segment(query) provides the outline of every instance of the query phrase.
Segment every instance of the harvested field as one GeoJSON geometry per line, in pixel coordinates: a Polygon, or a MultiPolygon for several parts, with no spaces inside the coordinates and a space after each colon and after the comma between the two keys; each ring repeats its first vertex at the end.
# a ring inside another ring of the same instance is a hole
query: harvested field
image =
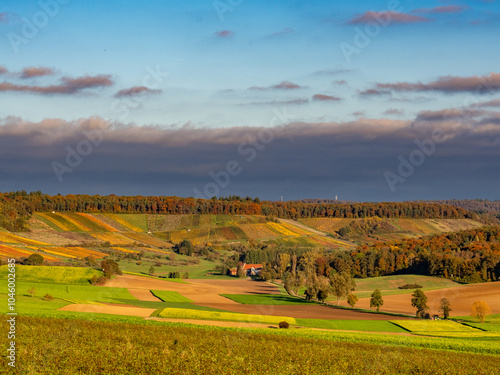
{"type": "Polygon", "coordinates": [[[213,287],[223,291],[218,294],[281,294],[277,286],[264,282],[248,280],[249,279],[219,280],[199,280],[193,279],[188,282],[194,285],[205,285],[213,287]]]}
{"type": "Polygon", "coordinates": [[[140,301],[150,301],[161,302],[161,300],[155,296],[149,291],[151,290],[143,289],[139,289],[129,288],[128,290],[131,295],[136,298],[140,301]]]}
{"type": "MultiPolygon", "coordinates": [[[[481,300],[487,302],[494,314],[500,313],[500,281],[491,283],[464,285],[449,288],[427,291],[425,293],[428,298],[428,304],[431,315],[436,314],[440,314],[439,309],[439,305],[441,298],[446,297],[450,302],[452,310],[450,316],[465,316],[470,315],[470,310],[474,301],[481,300]]],[[[412,291],[406,294],[383,296],[384,304],[380,309],[383,311],[410,314],[415,314],[416,310],[411,305],[411,295],[412,291]]],[[[370,298],[361,298],[356,305],[356,307],[363,308],[369,308],[369,304],[370,298]]],[[[347,306],[345,301],[341,301],[341,305],[347,306]]]]}
{"type": "MultiPolygon", "coordinates": [[[[227,293],[240,294],[242,289],[241,285],[235,288],[231,288],[232,281],[226,281],[227,284],[221,286],[208,284],[205,280],[190,280],[190,283],[180,283],[170,282],[166,280],[156,279],[132,275],[118,276],[114,279],[107,282],[105,286],[112,287],[120,287],[130,289],[164,290],[175,291],[196,303],[203,303],[233,304],[237,303],[218,294],[227,293]]],[[[246,281],[244,280],[234,280],[237,281],[246,281]]]]}
{"type": "Polygon", "coordinates": [[[226,310],[233,312],[252,314],[257,314],[279,316],[286,316],[295,318],[316,319],[335,319],[358,320],[385,320],[387,321],[397,319],[410,319],[412,318],[396,317],[387,315],[362,312],[352,310],[338,309],[326,306],[316,305],[249,305],[237,304],[233,305],[215,304],[200,304],[203,306],[226,310]]]}
{"type": "Polygon", "coordinates": [[[74,311],[78,312],[99,313],[109,314],[116,315],[122,315],[144,317],[148,317],[156,310],[154,309],[143,308],[130,306],[106,305],[77,304],[71,304],[58,309],[64,311],[74,311]]]}

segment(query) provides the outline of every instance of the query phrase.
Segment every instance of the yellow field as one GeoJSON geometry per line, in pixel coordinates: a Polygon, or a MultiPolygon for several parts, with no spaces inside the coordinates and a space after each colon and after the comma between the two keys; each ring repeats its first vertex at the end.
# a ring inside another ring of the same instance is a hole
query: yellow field
{"type": "Polygon", "coordinates": [[[107,231],[112,232],[117,232],[119,231],[115,228],[107,224],[93,216],[89,214],[83,213],[75,213],[89,220],[102,227],[107,231]]]}
{"type": "Polygon", "coordinates": [[[93,232],[95,233],[91,233],[91,236],[95,238],[105,242],[109,242],[113,245],[125,245],[133,243],[134,241],[127,237],[119,233],[114,232],[112,233],[101,233],[93,232]]]}
{"type": "Polygon", "coordinates": [[[0,242],[11,243],[19,244],[34,245],[34,246],[41,245],[41,246],[50,244],[46,243],[21,237],[7,232],[0,232],[0,242]]]}
{"type": "Polygon", "coordinates": [[[124,227],[129,229],[135,232],[144,232],[141,229],[131,224],[117,215],[111,214],[103,214],[106,216],[117,222],[124,227]]]}
{"type": "Polygon", "coordinates": [[[84,258],[88,256],[96,258],[101,258],[107,256],[107,254],[92,250],[79,247],[68,247],[70,248],[62,247],[52,247],[48,248],[43,248],[44,253],[45,252],[72,258],[84,258]]]}
{"type": "Polygon", "coordinates": [[[139,251],[136,251],[128,249],[121,247],[113,247],[110,249],[116,250],[121,252],[132,253],[139,253],[139,251]]]}
{"type": "Polygon", "coordinates": [[[162,240],[146,233],[132,233],[128,232],[130,233],[124,233],[125,236],[130,238],[134,241],[145,243],[152,246],[159,247],[167,246],[169,245],[162,240]]]}
{"type": "Polygon", "coordinates": [[[299,237],[299,234],[298,234],[283,226],[283,225],[271,222],[269,223],[266,224],[266,225],[280,234],[284,236],[290,237],[299,237]]]}

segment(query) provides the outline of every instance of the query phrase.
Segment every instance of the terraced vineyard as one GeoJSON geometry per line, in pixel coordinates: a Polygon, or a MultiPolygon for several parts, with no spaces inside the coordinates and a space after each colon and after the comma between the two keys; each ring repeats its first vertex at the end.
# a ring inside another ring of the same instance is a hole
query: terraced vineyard
{"type": "Polygon", "coordinates": [[[403,238],[416,237],[446,232],[477,228],[483,226],[483,224],[470,219],[382,219],[378,218],[360,219],[332,218],[307,218],[305,219],[300,219],[300,222],[313,228],[329,234],[336,235],[341,228],[351,227],[355,229],[347,235],[352,239],[358,241],[366,242],[398,240],[403,238]],[[356,227],[362,227],[361,231],[356,231],[356,227]]]}

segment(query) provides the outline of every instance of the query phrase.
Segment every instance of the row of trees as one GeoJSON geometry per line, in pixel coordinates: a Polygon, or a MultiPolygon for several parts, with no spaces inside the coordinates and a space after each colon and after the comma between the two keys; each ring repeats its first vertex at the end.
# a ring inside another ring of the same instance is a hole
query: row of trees
{"type": "Polygon", "coordinates": [[[321,256],[317,260],[317,266],[321,273],[328,273],[330,268],[340,272],[348,272],[351,276],[363,278],[401,273],[410,273],[443,277],[460,281],[473,282],[495,281],[500,279],[500,227],[496,226],[436,235],[416,239],[412,238],[396,242],[381,243],[360,246],[353,251],[339,252],[321,256]]]}
{"type": "Polygon", "coordinates": [[[295,201],[283,202],[261,201],[257,198],[253,199],[233,196],[224,198],[200,199],[193,198],[149,196],[140,196],[60,195],[52,196],[37,192],[28,193],[22,191],[7,193],[0,193],[0,226],[13,231],[20,231],[28,229],[26,221],[32,213],[37,211],[44,212],[52,211],[61,212],[93,212],[126,213],[173,214],[229,214],[242,215],[246,214],[272,216],[280,218],[289,218],[293,219],[315,217],[358,218],[372,217],[397,218],[475,218],[476,214],[455,206],[420,202],[356,203],[306,203],[295,201]]]}

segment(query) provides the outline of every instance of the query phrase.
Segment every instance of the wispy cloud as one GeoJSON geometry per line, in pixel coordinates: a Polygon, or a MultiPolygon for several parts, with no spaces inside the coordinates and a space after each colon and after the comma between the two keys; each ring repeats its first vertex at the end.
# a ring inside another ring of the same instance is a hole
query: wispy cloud
{"type": "Polygon", "coordinates": [[[355,69],[339,68],[335,68],[333,69],[326,69],[317,71],[312,74],[317,75],[338,75],[343,74],[350,73],[355,71],[355,69]]]}
{"type": "Polygon", "coordinates": [[[60,79],[61,84],[57,85],[44,86],[30,85],[24,85],[7,82],[0,82],[0,92],[27,92],[39,94],[75,94],[83,90],[88,89],[112,86],[113,82],[110,75],[97,75],[95,76],[85,76],[76,78],[64,77],[60,79]]]}
{"type": "Polygon", "coordinates": [[[6,69],[4,66],[0,66],[0,75],[2,75],[8,73],[7,67],[6,69]]]}
{"type": "Polygon", "coordinates": [[[20,78],[24,79],[43,76],[50,76],[55,74],[55,73],[54,69],[46,67],[27,67],[22,70],[22,71],[20,75],[20,78]]]}
{"type": "Polygon", "coordinates": [[[318,101],[340,101],[343,100],[339,97],[332,96],[321,94],[316,94],[313,96],[313,100],[318,101]]]}
{"type": "Polygon", "coordinates": [[[270,37],[270,38],[283,36],[293,34],[294,32],[294,30],[292,28],[288,27],[285,28],[279,31],[275,32],[268,36],[270,37]]]}
{"type": "Polygon", "coordinates": [[[481,76],[464,77],[450,76],[441,77],[434,81],[427,83],[423,83],[419,82],[415,83],[408,82],[386,83],[377,83],[375,87],[379,90],[410,91],[439,91],[445,93],[468,92],[474,92],[482,94],[500,91],[500,73],[490,73],[489,75],[481,76]]]}
{"type": "Polygon", "coordinates": [[[385,115],[402,115],[404,114],[404,110],[399,109],[389,108],[382,113],[385,115]]]}
{"type": "Polygon", "coordinates": [[[358,92],[359,96],[363,97],[376,96],[391,95],[391,91],[389,90],[370,89],[366,89],[358,92]]]}
{"type": "Polygon", "coordinates": [[[482,107],[500,107],[500,99],[493,99],[493,100],[482,102],[475,104],[475,106],[482,107]]]}
{"type": "Polygon", "coordinates": [[[11,19],[11,14],[7,12],[0,12],[0,23],[9,23],[11,19]]]}
{"type": "Polygon", "coordinates": [[[361,15],[353,18],[347,24],[365,24],[373,22],[377,22],[377,20],[384,20],[383,23],[386,24],[400,24],[417,23],[426,22],[430,21],[430,19],[415,15],[404,13],[392,11],[382,11],[378,12],[372,11],[367,11],[361,15]]]}
{"type": "Polygon", "coordinates": [[[447,6],[441,6],[430,8],[421,8],[413,10],[412,13],[427,14],[453,13],[459,13],[469,8],[465,4],[464,6],[454,5],[449,5],[447,6]]]}
{"type": "Polygon", "coordinates": [[[229,30],[221,30],[223,31],[218,31],[214,33],[214,36],[220,38],[229,38],[234,36],[235,34],[233,31],[229,30]]]}
{"type": "Polygon", "coordinates": [[[115,97],[136,96],[144,94],[157,94],[161,93],[161,90],[157,89],[151,89],[147,87],[143,86],[135,86],[127,89],[123,89],[119,91],[114,95],[115,97]]]}
{"type": "Polygon", "coordinates": [[[290,81],[283,81],[278,84],[266,87],[256,86],[249,87],[248,90],[264,91],[265,90],[290,90],[299,89],[302,87],[301,86],[297,84],[290,81]]]}

